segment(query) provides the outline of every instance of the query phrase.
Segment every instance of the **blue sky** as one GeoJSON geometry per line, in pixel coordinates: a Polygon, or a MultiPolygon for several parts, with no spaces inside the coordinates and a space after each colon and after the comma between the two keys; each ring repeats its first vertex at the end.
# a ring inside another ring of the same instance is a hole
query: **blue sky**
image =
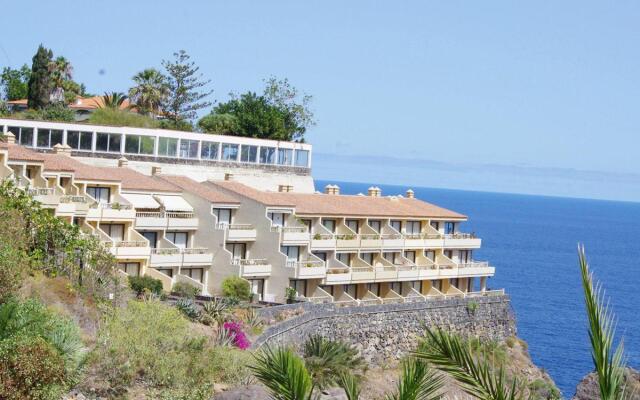
{"type": "Polygon", "coordinates": [[[318,124],[307,136],[318,154],[313,167],[316,178],[558,195],[635,200],[640,200],[640,158],[637,154],[639,128],[640,60],[640,2],[487,2],[261,1],[206,2],[148,1],[125,2],[47,1],[22,1],[3,4],[0,65],[18,66],[30,60],[40,42],[72,61],[77,80],[85,83],[91,92],[127,91],[132,74],[146,67],[157,66],[176,49],[186,49],[213,83],[213,99],[226,100],[228,91],[259,90],[266,76],[288,77],[294,85],[313,95],[318,124]],[[368,167],[362,159],[377,158],[376,165],[388,165],[390,169],[368,167]],[[455,175],[439,170],[435,165],[456,169],[455,175]]]}

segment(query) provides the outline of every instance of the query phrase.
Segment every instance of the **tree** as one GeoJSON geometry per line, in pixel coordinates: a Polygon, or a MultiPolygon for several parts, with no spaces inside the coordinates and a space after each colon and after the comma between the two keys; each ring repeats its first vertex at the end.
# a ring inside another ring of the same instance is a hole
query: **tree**
{"type": "Polygon", "coordinates": [[[205,132],[212,133],[303,142],[307,129],[315,124],[313,113],[309,107],[312,98],[308,95],[300,95],[297,89],[291,85],[287,79],[279,80],[275,78],[271,78],[266,81],[266,86],[261,96],[254,92],[248,92],[238,95],[231,93],[231,99],[227,102],[218,104],[210,113],[198,122],[198,126],[205,132]]]}
{"type": "Polygon", "coordinates": [[[13,69],[9,67],[5,67],[0,75],[0,84],[3,88],[4,98],[9,101],[23,99],[27,98],[28,92],[28,84],[31,72],[31,69],[25,64],[19,69],[13,69]]]}
{"type": "Polygon", "coordinates": [[[344,342],[329,340],[319,335],[312,335],[304,344],[302,352],[306,367],[311,375],[315,386],[320,389],[324,389],[336,385],[345,374],[360,376],[365,366],[364,360],[358,355],[358,351],[353,347],[344,342]]]}
{"type": "Polygon", "coordinates": [[[36,53],[33,58],[32,68],[28,84],[28,108],[40,109],[46,107],[50,102],[51,84],[49,67],[53,56],[52,51],[40,45],[36,53]]]}
{"type": "Polygon", "coordinates": [[[65,102],[65,86],[70,87],[65,83],[68,81],[72,81],[73,68],[70,62],[64,56],[59,56],[49,64],[49,70],[51,86],[51,92],[50,99],[54,102],[65,102]]]}
{"type": "Polygon", "coordinates": [[[208,80],[203,80],[203,75],[199,73],[199,69],[183,49],[178,52],[174,53],[174,61],[163,60],[162,64],[166,71],[168,77],[167,81],[168,95],[163,103],[163,110],[165,111],[167,119],[176,123],[185,120],[193,120],[197,115],[197,111],[210,106],[211,102],[203,100],[214,92],[211,90],[202,89],[212,81],[208,80]]]}
{"type": "Polygon", "coordinates": [[[128,98],[124,93],[116,92],[106,92],[102,97],[102,104],[98,104],[98,108],[106,108],[110,109],[119,110],[122,108],[124,103],[128,98]]]}
{"type": "Polygon", "coordinates": [[[160,113],[162,103],[167,97],[169,93],[169,89],[167,83],[167,78],[157,70],[153,68],[148,68],[136,74],[133,78],[135,85],[129,89],[129,96],[138,109],[138,113],[152,115],[160,113]]]}

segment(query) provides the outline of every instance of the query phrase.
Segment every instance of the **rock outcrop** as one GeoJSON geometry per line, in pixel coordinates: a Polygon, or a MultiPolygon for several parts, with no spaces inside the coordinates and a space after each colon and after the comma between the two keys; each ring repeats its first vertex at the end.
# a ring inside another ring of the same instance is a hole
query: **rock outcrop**
{"type": "MultiPolygon", "coordinates": [[[[590,374],[586,375],[576,388],[576,392],[572,400],[599,400],[600,398],[596,372],[591,372],[590,374]]],[[[625,382],[626,388],[625,390],[628,395],[628,400],[640,400],[640,372],[631,368],[627,368],[625,372],[625,382]]]]}

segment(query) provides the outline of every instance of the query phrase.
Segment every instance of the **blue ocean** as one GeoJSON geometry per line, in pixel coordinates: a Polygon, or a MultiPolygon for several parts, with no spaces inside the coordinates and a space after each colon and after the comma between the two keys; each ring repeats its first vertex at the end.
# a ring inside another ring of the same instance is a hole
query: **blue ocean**
{"type": "MultiPolygon", "coordinates": [[[[618,320],[618,336],[623,337],[629,365],[637,369],[640,365],[640,318],[636,312],[640,312],[640,203],[620,202],[423,188],[412,187],[417,198],[466,214],[469,218],[463,229],[468,232],[475,232],[482,240],[482,248],[473,254],[476,260],[487,260],[496,267],[496,276],[488,281],[491,288],[505,288],[510,296],[517,316],[519,336],[528,342],[533,362],[548,371],[566,397],[571,397],[580,379],[592,369],[582,292],[576,252],[577,244],[584,243],[592,271],[604,286],[618,320]]],[[[344,194],[366,193],[369,184],[316,181],[317,191],[329,183],[337,183],[344,194]]],[[[383,195],[404,194],[407,186],[376,185],[382,188],[383,195]]]]}

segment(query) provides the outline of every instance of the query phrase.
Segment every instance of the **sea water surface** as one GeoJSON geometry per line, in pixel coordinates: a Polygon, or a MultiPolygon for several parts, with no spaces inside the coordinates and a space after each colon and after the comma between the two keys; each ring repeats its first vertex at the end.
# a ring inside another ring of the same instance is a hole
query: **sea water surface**
{"type": "MultiPolygon", "coordinates": [[[[586,319],[576,252],[577,243],[584,243],[591,268],[604,286],[618,320],[618,336],[623,336],[629,365],[637,369],[640,365],[640,203],[605,201],[437,189],[413,187],[417,198],[463,213],[469,217],[462,230],[475,233],[483,240],[481,249],[473,252],[475,260],[488,260],[496,269],[495,277],[488,280],[491,288],[505,288],[511,299],[517,318],[518,335],[527,341],[533,362],[548,371],[566,397],[572,397],[579,380],[592,369],[586,319]]],[[[329,183],[338,183],[343,194],[366,193],[370,184],[316,181],[317,191],[329,183]]],[[[407,187],[377,185],[382,189],[383,195],[403,194],[407,187]]]]}

